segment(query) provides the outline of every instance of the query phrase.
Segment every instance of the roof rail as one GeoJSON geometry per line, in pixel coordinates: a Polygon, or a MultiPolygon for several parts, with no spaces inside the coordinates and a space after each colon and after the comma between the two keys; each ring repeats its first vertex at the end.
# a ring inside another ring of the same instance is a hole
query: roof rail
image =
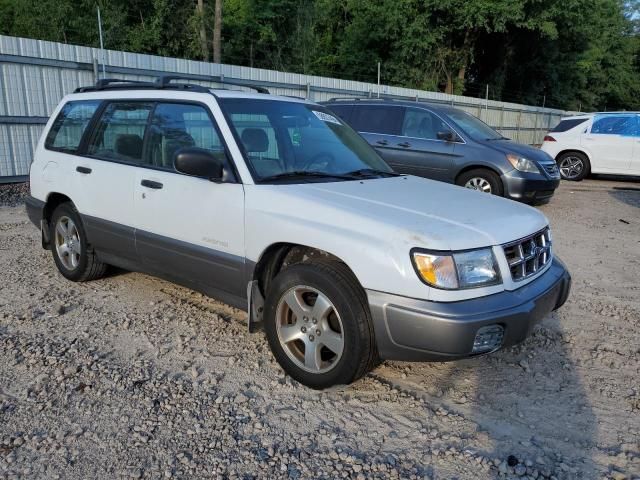
{"type": "Polygon", "coordinates": [[[330,98],[327,102],[351,101],[369,101],[373,100],[384,101],[392,101],[395,99],[383,96],[377,97],[371,97],[362,95],[364,96],[344,97],[338,97],[330,98]]]}
{"type": "MultiPolygon", "coordinates": [[[[139,81],[110,78],[98,80],[94,86],[80,87],[74,90],[74,93],[121,89],[170,89],[185,90],[197,92],[210,93],[210,88],[195,84],[187,83],[174,83],[174,80],[194,80],[194,77],[170,74],[158,76],[154,81],[139,81]]],[[[231,81],[227,81],[222,77],[203,77],[201,80],[211,82],[244,87],[253,89],[260,93],[269,94],[270,92],[266,88],[235,80],[231,81]]]]}
{"type": "MultiPolygon", "coordinates": [[[[239,81],[235,80],[229,81],[224,78],[224,75],[219,77],[203,78],[202,80],[216,83],[220,83],[224,85],[231,85],[254,89],[259,93],[270,94],[269,90],[267,88],[251,84],[250,82],[239,81]]],[[[158,76],[155,82],[163,88],[172,85],[186,85],[184,84],[180,84],[170,83],[174,80],[192,80],[195,78],[188,76],[184,76],[176,74],[169,74],[158,76]]]]}

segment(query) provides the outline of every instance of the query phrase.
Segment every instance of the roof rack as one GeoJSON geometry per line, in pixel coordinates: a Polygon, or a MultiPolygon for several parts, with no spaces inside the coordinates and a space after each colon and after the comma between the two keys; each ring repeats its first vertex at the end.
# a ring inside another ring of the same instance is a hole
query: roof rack
{"type": "MultiPolygon", "coordinates": [[[[225,85],[237,86],[254,89],[259,93],[270,94],[269,90],[267,88],[251,84],[250,82],[239,81],[235,80],[229,81],[224,78],[224,75],[219,77],[203,78],[203,81],[208,81],[225,85]]],[[[155,82],[165,88],[171,85],[186,85],[184,84],[180,84],[170,83],[174,80],[193,80],[193,77],[170,74],[158,76],[155,82]]]]}
{"type": "Polygon", "coordinates": [[[360,96],[355,96],[353,97],[339,97],[329,98],[328,102],[351,101],[362,101],[360,100],[367,101],[375,100],[384,101],[392,101],[396,99],[383,96],[378,97],[360,96]]]}
{"type": "MultiPolygon", "coordinates": [[[[110,78],[98,80],[94,86],[80,87],[74,90],[74,93],[79,93],[108,90],[147,89],[165,89],[184,90],[196,92],[210,93],[210,88],[195,84],[185,83],[174,83],[173,80],[194,80],[193,77],[169,74],[157,77],[155,81],[139,81],[110,78]]],[[[266,88],[242,82],[235,81],[228,81],[222,77],[203,77],[202,80],[229,85],[239,86],[256,90],[259,93],[269,94],[270,93],[266,88]]]]}

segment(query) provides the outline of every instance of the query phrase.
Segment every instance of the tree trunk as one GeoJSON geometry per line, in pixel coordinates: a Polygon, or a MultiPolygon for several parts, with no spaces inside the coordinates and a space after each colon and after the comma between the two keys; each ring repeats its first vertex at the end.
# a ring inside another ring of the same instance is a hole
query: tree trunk
{"type": "Polygon", "coordinates": [[[207,38],[204,19],[204,0],[198,0],[196,9],[198,17],[199,32],[203,61],[209,61],[209,55],[207,38]]]}
{"type": "Polygon", "coordinates": [[[213,39],[213,59],[214,63],[221,63],[221,41],[222,19],[222,0],[215,0],[215,22],[214,26],[213,39]]]}

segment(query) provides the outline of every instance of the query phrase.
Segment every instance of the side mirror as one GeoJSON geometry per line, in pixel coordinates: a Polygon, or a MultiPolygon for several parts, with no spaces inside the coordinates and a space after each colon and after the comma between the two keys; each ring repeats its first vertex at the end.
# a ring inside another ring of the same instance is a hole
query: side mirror
{"type": "Polygon", "coordinates": [[[190,175],[206,178],[213,181],[222,181],[224,174],[224,166],[222,161],[214,156],[210,151],[204,149],[192,147],[184,148],[177,151],[174,158],[174,166],[177,171],[190,175]]]}
{"type": "Polygon", "coordinates": [[[447,131],[438,131],[436,135],[439,140],[450,142],[456,141],[456,137],[455,133],[449,130],[445,130],[447,131]]]}

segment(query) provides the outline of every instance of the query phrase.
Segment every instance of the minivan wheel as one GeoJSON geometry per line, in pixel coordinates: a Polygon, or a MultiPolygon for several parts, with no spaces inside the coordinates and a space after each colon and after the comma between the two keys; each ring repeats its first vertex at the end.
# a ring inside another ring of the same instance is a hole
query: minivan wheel
{"type": "Polygon", "coordinates": [[[573,181],[579,181],[585,178],[588,174],[590,170],[590,164],[588,158],[583,154],[579,152],[568,152],[561,155],[557,158],[557,162],[560,173],[562,179],[573,181]]]}
{"type": "Polygon", "coordinates": [[[105,274],[107,265],[98,260],[92,248],[88,245],[85,230],[80,217],[73,205],[69,203],[63,203],[55,209],[49,222],[52,254],[57,267],[61,274],[68,279],[74,281],[87,281],[99,278],[105,274]]]}
{"type": "Polygon", "coordinates": [[[456,181],[457,185],[484,193],[488,193],[500,196],[503,196],[503,188],[499,176],[492,171],[487,169],[475,169],[462,173],[456,181]]]}
{"type": "Polygon", "coordinates": [[[334,385],[351,383],[367,373],[376,363],[375,343],[370,315],[364,292],[349,270],[339,262],[298,263],[288,267],[277,275],[270,286],[265,303],[264,323],[266,335],[274,356],[286,373],[299,382],[314,389],[323,389],[334,385]]]}

